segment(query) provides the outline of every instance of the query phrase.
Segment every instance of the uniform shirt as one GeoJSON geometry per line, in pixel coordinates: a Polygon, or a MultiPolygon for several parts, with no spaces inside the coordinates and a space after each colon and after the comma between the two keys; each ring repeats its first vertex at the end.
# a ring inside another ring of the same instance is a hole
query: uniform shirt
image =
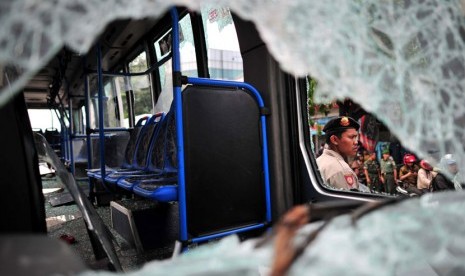
{"type": "Polygon", "coordinates": [[[364,165],[364,169],[367,169],[368,173],[369,174],[374,175],[378,175],[379,170],[379,166],[377,162],[377,161],[368,159],[370,160],[365,161],[364,165]]]}
{"type": "Polygon", "coordinates": [[[323,154],[317,158],[317,164],[319,168],[321,176],[325,182],[331,186],[336,188],[349,189],[358,189],[359,186],[357,177],[355,173],[345,161],[340,154],[332,150],[328,149],[324,149],[323,154]]]}
{"type": "Polygon", "coordinates": [[[381,159],[380,163],[381,171],[382,174],[392,174],[396,168],[396,166],[395,162],[392,157],[389,157],[387,160],[381,159]]]}
{"type": "MultiPolygon", "coordinates": [[[[403,180],[403,182],[411,186],[417,186],[417,176],[413,175],[410,175],[410,176],[403,180]]],[[[409,173],[410,169],[405,165],[403,166],[402,166],[399,172],[399,178],[408,173],[409,173]]],[[[419,168],[417,165],[413,165],[412,170],[414,172],[418,172],[419,168]]]]}

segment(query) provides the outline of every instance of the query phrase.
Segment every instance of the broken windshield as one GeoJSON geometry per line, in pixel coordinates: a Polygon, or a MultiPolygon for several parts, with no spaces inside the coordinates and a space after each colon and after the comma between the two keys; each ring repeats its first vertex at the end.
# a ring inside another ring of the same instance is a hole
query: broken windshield
{"type": "Polygon", "coordinates": [[[446,1],[439,0],[417,1],[340,0],[336,1],[276,0],[271,6],[269,1],[231,1],[143,0],[136,3],[116,0],[100,1],[42,1],[38,2],[9,0],[1,2],[0,59],[0,103],[6,102],[65,45],[78,53],[86,53],[97,37],[109,22],[122,18],[160,17],[172,4],[183,5],[200,12],[200,6],[214,2],[226,6],[243,18],[254,22],[269,50],[284,70],[296,76],[310,75],[318,80],[319,88],[315,93],[315,102],[320,103],[350,99],[367,111],[376,115],[378,121],[386,126],[394,136],[401,140],[404,147],[436,165],[446,154],[453,154],[459,171],[464,171],[465,152],[463,144],[465,140],[464,58],[465,26],[463,2],[458,0],[446,1]]]}

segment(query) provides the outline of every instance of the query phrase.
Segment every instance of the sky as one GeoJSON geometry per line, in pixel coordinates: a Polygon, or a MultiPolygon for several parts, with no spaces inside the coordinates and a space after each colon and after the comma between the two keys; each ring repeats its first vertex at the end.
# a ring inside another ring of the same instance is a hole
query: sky
{"type": "Polygon", "coordinates": [[[60,123],[58,119],[55,114],[55,112],[48,109],[28,109],[29,118],[31,123],[31,127],[34,129],[35,128],[41,128],[43,132],[47,128],[51,128],[53,127],[61,131],[61,128],[60,123]]]}

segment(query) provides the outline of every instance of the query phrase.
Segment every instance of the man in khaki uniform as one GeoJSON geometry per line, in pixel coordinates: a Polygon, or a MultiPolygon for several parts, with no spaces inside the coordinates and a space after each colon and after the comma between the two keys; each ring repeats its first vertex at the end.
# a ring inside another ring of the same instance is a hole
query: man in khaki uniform
{"type": "Polygon", "coordinates": [[[390,155],[388,147],[382,150],[383,159],[380,161],[381,171],[381,182],[383,182],[387,193],[391,194],[391,195],[395,194],[395,191],[397,179],[397,169],[396,164],[394,160],[390,155]]]}
{"type": "Polygon", "coordinates": [[[326,135],[326,146],[321,156],[317,158],[317,164],[321,175],[324,181],[332,187],[346,189],[358,189],[359,185],[357,176],[347,163],[347,159],[356,155],[358,148],[358,134],[359,124],[352,118],[343,116],[330,120],[323,129],[326,135]]]}

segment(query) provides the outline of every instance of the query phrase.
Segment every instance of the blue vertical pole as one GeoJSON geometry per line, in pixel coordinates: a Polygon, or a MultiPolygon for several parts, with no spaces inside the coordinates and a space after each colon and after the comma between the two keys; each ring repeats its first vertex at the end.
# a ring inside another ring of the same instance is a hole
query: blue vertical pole
{"type": "Polygon", "coordinates": [[[69,124],[69,130],[68,134],[69,146],[70,168],[72,174],[75,176],[75,166],[74,162],[73,143],[73,126],[72,105],[72,101],[70,95],[69,84],[67,81],[66,85],[68,98],[68,105],[69,119],[70,117],[69,124]]]}
{"type": "MultiPolygon", "coordinates": [[[[86,72],[86,61],[84,57],[83,62],[83,68],[85,75],[84,83],[85,93],[85,105],[86,119],[85,117],[86,123],[86,134],[87,156],[87,166],[88,170],[93,168],[92,159],[92,145],[90,129],[90,115],[89,110],[90,94],[88,80],[88,76],[86,72]]],[[[93,182],[90,177],[88,178],[89,184],[89,196],[92,203],[93,201],[93,196],[94,198],[93,191],[93,182]]]]}
{"type": "Polygon", "coordinates": [[[98,84],[98,102],[99,124],[99,135],[100,157],[100,164],[102,179],[103,182],[105,178],[105,145],[104,126],[103,93],[104,93],[103,86],[102,63],[102,59],[101,48],[100,43],[97,47],[97,62],[98,84]]]}
{"type": "Polygon", "coordinates": [[[180,230],[180,241],[187,241],[188,237],[187,224],[185,185],[184,156],[183,134],[182,111],[181,84],[180,79],[181,74],[180,69],[179,35],[178,22],[179,20],[177,11],[174,6],[170,11],[172,19],[172,60],[173,82],[173,90],[175,105],[176,135],[177,133],[177,148],[178,170],[178,194],[179,208],[180,230]]]}
{"type": "Polygon", "coordinates": [[[62,160],[67,161],[68,161],[67,156],[68,158],[67,145],[67,139],[66,125],[64,120],[66,117],[69,123],[69,117],[68,119],[66,115],[65,110],[62,99],[61,98],[59,94],[57,94],[57,97],[59,101],[59,105],[58,107],[54,109],[56,115],[60,122],[61,127],[60,136],[61,157],[62,160]]]}
{"type": "Polygon", "coordinates": [[[266,216],[267,222],[271,222],[272,218],[271,213],[271,199],[270,182],[269,171],[268,150],[267,136],[266,125],[266,117],[263,115],[261,115],[261,122],[262,140],[263,144],[262,149],[262,155],[264,171],[265,184],[265,188],[267,211],[266,216]]]}

